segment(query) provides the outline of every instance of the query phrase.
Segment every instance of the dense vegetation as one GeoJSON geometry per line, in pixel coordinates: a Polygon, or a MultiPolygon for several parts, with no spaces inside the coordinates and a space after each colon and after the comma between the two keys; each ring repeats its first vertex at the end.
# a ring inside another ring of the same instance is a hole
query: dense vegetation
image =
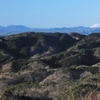
{"type": "Polygon", "coordinates": [[[22,33],[14,35],[5,36],[1,36],[0,39],[0,100],[88,100],[90,94],[95,92],[97,97],[98,96],[96,100],[100,100],[100,33],[93,33],[86,36],[87,35],[82,35],[78,33],[74,33],[74,32],[69,34],[65,33],[45,33],[25,32],[27,33],[22,33]]]}

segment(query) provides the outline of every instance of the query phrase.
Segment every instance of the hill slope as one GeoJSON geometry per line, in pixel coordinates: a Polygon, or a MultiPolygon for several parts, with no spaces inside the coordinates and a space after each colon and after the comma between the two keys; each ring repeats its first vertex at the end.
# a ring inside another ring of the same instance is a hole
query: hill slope
{"type": "Polygon", "coordinates": [[[1,100],[35,100],[33,99],[40,100],[73,100],[71,99],[78,100],[82,100],[82,98],[87,99],[89,93],[90,94],[92,93],[90,92],[95,92],[98,97],[97,100],[99,100],[100,92],[100,60],[100,33],[94,33],[86,36],[78,33],[65,34],[59,33],[49,33],[47,34],[45,33],[26,32],[20,34],[5,36],[0,37],[0,74],[0,96],[1,100]]]}

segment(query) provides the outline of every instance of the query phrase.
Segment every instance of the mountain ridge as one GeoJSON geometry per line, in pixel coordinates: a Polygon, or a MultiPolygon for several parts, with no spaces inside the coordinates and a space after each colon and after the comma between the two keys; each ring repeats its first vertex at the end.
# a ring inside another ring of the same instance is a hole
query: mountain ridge
{"type": "Polygon", "coordinates": [[[85,27],[81,26],[77,27],[69,27],[55,28],[32,28],[21,25],[9,25],[11,26],[3,27],[5,26],[0,26],[0,35],[7,35],[19,33],[24,32],[30,32],[28,31],[37,32],[48,32],[55,33],[53,32],[67,33],[75,32],[83,34],[88,34],[92,33],[96,32],[94,33],[100,32],[100,28],[98,26],[97,28],[85,27]]]}

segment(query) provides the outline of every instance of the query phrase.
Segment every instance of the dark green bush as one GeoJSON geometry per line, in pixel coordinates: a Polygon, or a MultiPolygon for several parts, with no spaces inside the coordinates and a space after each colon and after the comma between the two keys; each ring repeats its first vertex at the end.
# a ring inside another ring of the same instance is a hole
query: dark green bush
{"type": "Polygon", "coordinates": [[[11,67],[11,71],[14,72],[18,72],[21,68],[27,64],[26,60],[20,59],[19,60],[13,61],[11,67]]]}

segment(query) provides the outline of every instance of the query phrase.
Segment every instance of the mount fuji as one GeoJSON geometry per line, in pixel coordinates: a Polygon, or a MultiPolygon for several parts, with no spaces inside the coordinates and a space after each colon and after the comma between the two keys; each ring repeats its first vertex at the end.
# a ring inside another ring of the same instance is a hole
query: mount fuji
{"type": "Polygon", "coordinates": [[[91,26],[89,27],[92,28],[100,28],[100,24],[97,23],[91,26]]]}

